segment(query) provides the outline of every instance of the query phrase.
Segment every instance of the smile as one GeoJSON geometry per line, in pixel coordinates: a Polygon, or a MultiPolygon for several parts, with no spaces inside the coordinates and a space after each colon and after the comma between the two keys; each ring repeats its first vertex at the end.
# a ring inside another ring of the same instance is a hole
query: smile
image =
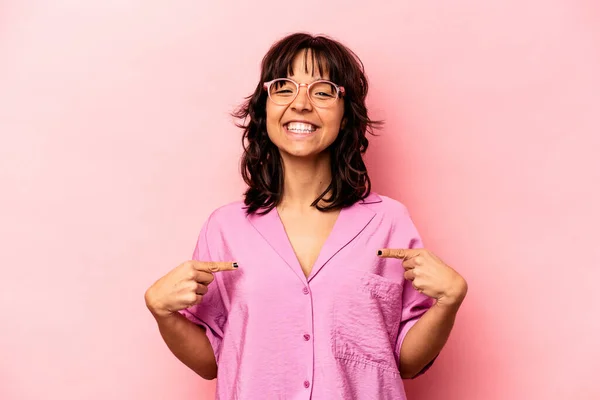
{"type": "Polygon", "coordinates": [[[295,122],[291,122],[284,125],[285,128],[288,132],[296,134],[309,134],[315,132],[318,128],[318,127],[309,123],[295,122]]]}

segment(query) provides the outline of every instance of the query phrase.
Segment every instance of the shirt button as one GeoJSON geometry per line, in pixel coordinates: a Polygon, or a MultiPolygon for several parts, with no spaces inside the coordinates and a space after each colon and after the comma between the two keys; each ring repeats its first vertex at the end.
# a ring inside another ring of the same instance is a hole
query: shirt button
{"type": "Polygon", "coordinates": [[[309,341],[310,339],[310,335],[308,334],[304,334],[303,336],[305,341],[309,341]]]}
{"type": "Polygon", "coordinates": [[[305,295],[308,295],[309,293],[309,289],[306,287],[304,287],[303,290],[302,290],[305,295]]]}
{"type": "Polygon", "coordinates": [[[305,388],[309,388],[310,387],[310,383],[307,379],[305,382],[304,380],[304,386],[305,388]]]}

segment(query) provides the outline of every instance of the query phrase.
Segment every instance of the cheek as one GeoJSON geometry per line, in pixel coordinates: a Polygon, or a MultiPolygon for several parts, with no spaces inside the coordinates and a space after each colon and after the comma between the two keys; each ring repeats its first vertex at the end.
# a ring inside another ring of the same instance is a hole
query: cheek
{"type": "Polygon", "coordinates": [[[277,107],[267,104],[266,109],[266,120],[267,130],[270,135],[271,128],[276,129],[278,126],[282,116],[282,111],[277,107]]]}
{"type": "Polygon", "coordinates": [[[339,103],[333,110],[332,108],[329,114],[329,121],[330,119],[332,125],[339,127],[341,126],[341,123],[343,119],[344,113],[344,103],[339,103]]]}
{"type": "Polygon", "coordinates": [[[274,127],[275,119],[273,111],[269,109],[268,105],[266,108],[266,124],[267,134],[272,141],[273,139],[274,127]]]}
{"type": "Polygon", "coordinates": [[[341,128],[343,116],[343,110],[339,110],[336,112],[331,112],[333,113],[327,115],[326,119],[326,123],[329,129],[333,131],[338,132],[341,128]]]}

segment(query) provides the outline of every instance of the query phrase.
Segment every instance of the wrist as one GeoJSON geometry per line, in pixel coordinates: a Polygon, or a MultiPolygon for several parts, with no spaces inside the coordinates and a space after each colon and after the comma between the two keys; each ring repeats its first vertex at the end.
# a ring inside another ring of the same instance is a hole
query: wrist
{"type": "Polygon", "coordinates": [[[152,308],[148,307],[155,320],[160,321],[172,319],[172,318],[177,316],[179,313],[168,310],[161,308],[152,308]]]}
{"type": "Polygon", "coordinates": [[[434,308],[444,313],[445,314],[451,314],[456,315],[462,303],[454,301],[448,300],[444,298],[439,298],[435,303],[433,307],[434,308]]]}
{"type": "Polygon", "coordinates": [[[150,312],[156,319],[168,317],[174,313],[168,310],[161,306],[159,302],[157,302],[152,295],[151,290],[148,290],[145,295],[145,302],[147,307],[150,312]]]}
{"type": "Polygon", "coordinates": [[[437,305],[451,309],[458,310],[465,298],[468,290],[467,284],[465,280],[461,278],[444,294],[437,299],[436,305],[437,305]]]}

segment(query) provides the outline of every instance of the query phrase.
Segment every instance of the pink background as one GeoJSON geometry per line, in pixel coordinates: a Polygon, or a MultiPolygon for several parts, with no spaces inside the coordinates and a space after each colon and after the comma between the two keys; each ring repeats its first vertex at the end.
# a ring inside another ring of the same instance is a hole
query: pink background
{"type": "Polygon", "coordinates": [[[434,368],[425,376],[408,383],[409,399],[599,399],[600,348],[599,344],[600,218],[600,8],[596,1],[572,0],[417,1],[321,2],[222,2],[135,0],[91,1],[4,0],[0,5],[0,335],[0,399],[212,399],[214,384],[197,378],[169,353],[144,305],[143,292],[155,279],[190,256],[201,224],[213,208],[239,198],[243,187],[237,172],[241,137],[227,113],[257,85],[259,60],[274,40],[294,30],[328,33],[348,44],[364,61],[372,86],[370,105],[374,117],[387,119],[386,129],[373,142],[367,159],[377,192],[402,200],[410,209],[428,247],[458,269],[470,282],[470,292],[450,341],[434,368]]]}

